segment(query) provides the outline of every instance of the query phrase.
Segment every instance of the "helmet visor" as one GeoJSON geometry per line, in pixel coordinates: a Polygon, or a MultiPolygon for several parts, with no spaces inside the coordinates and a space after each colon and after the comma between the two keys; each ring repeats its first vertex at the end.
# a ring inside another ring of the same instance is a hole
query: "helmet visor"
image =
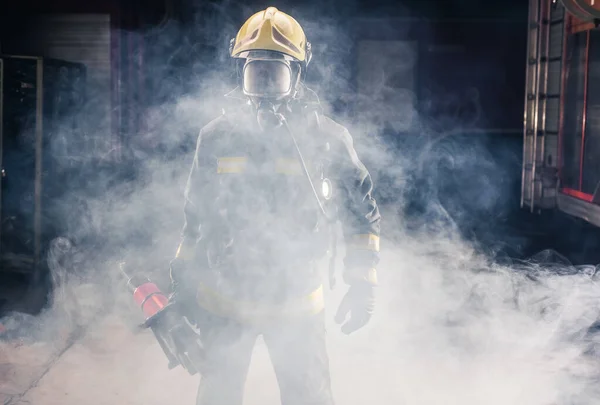
{"type": "Polygon", "coordinates": [[[244,67],[243,76],[243,90],[246,95],[260,97],[281,97],[290,94],[292,87],[292,72],[289,64],[284,61],[274,60],[248,60],[244,67]]]}

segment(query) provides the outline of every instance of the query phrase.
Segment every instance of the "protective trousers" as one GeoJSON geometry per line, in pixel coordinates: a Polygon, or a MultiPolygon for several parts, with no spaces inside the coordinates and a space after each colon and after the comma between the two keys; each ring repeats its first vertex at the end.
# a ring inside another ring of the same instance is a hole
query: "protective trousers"
{"type": "Polygon", "coordinates": [[[329,362],[326,346],[324,313],[290,321],[274,323],[262,330],[257,330],[228,319],[219,318],[211,315],[205,318],[200,324],[208,357],[206,370],[202,374],[196,405],[242,405],[246,379],[256,338],[261,334],[267,346],[279,386],[282,405],[333,405],[329,371],[329,362]]]}

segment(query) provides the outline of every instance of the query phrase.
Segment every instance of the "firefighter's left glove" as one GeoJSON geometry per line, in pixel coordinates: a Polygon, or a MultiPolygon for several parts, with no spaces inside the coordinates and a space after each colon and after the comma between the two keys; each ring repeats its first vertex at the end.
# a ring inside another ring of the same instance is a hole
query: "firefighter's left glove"
{"type": "Polygon", "coordinates": [[[342,324],[341,331],[345,334],[350,334],[364,327],[370,320],[374,311],[375,303],[375,292],[377,284],[375,278],[375,269],[369,269],[369,276],[359,279],[351,280],[349,289],[343,298],[336,314],[335,319],[338,324],[342,324]]]}

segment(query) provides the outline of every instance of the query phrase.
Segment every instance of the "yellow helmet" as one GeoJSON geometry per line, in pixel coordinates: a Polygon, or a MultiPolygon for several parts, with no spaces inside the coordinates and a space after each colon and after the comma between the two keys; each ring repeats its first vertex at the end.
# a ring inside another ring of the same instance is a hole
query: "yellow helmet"
{"type": "Polygon", "coordinates": [[[243,55],[250,51],[275,51],[291,57],[307,66],[311,58],[311,47],[300,24],[292,17],[286,14],[274,7],[269,7],[252,15],[243,25],[238,32],[237,36],[231,40],[230,49],[230,53],[232,57],[237,58],[244,57],[243,55]]]}

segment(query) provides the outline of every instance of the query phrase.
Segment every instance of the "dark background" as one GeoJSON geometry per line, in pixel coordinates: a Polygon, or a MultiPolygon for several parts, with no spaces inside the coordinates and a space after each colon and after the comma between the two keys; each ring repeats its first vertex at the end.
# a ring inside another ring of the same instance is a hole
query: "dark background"
{"type": "MultiPolygon", "coordinates": [[[[198,129],[213,117],[207,112],[177,129],[180,133],[151,137],[144,111],[181,97],[214,91],[203,87],[218,70],[219,79],[234,85],[227,53],[228,42],[247,17],[271,4],[294,16],[304,25],[315,53],[308,79],[344,124],[352,125],[365,111],[360,101],[358,52],[361,41],[414,41],[416,60],[412,85],[419,119],[401,131],[382,125],[373,136],[393,154],[407,163],[402,183],[378,167],[365,151],[365,162],[372,170],[377,183],[377,197],[385,211],[400,211],[408,229],[415,231],[437,224],[455,223],[463,235],[492,256],[522,258],[543,249],[554,248],[575,263],[599,263],[600,254],[597,228],[554,211],[535,216],[519,208],[521,171],[523,108],[528,3],[524,1],[437,0],[389,1],[280,1],[271,3],[226,1],[88,0],[22,0],[18,2],[3,2],[0,11],[0,44],[2,53],[53,56],[53,45],[38,17],[53,14],[76,13],[84,15],[102,13],[110,15],[110,59],[95,61],[87,73],[92,76],[92,88],[88,90],[87,113],[98,128],[104,125],[93,96],[94,86],[109,85],[112,123],[100,136],[87,128],[86,137],[101,136],[113,146],[89,154],[84,166],[73,165],[71,178],[81,192],[94,196],[132,181],[145,181],[141,160],[186,161],[198,129]]],[[[63,232],[81,247],[93,245],[96,256],[122,242],[142,243],[153,236],[140,234],[108,235],[103,232],[78,233],[67,227],[63,232]]],[[[92,32],[64,31],[63,52],[80,57],[98,43],[92,32]]],[[[157,122],[170,120],[176,112],[163,108],[157,122]]],[[[387,85],[392,89],[402,78],[391,78],[387,85]]],[[[367,149],[366,143],[358,139],[358,150],[367,149]]],[[[75,217],[83,211],[71,211],[75,217]]]]}

